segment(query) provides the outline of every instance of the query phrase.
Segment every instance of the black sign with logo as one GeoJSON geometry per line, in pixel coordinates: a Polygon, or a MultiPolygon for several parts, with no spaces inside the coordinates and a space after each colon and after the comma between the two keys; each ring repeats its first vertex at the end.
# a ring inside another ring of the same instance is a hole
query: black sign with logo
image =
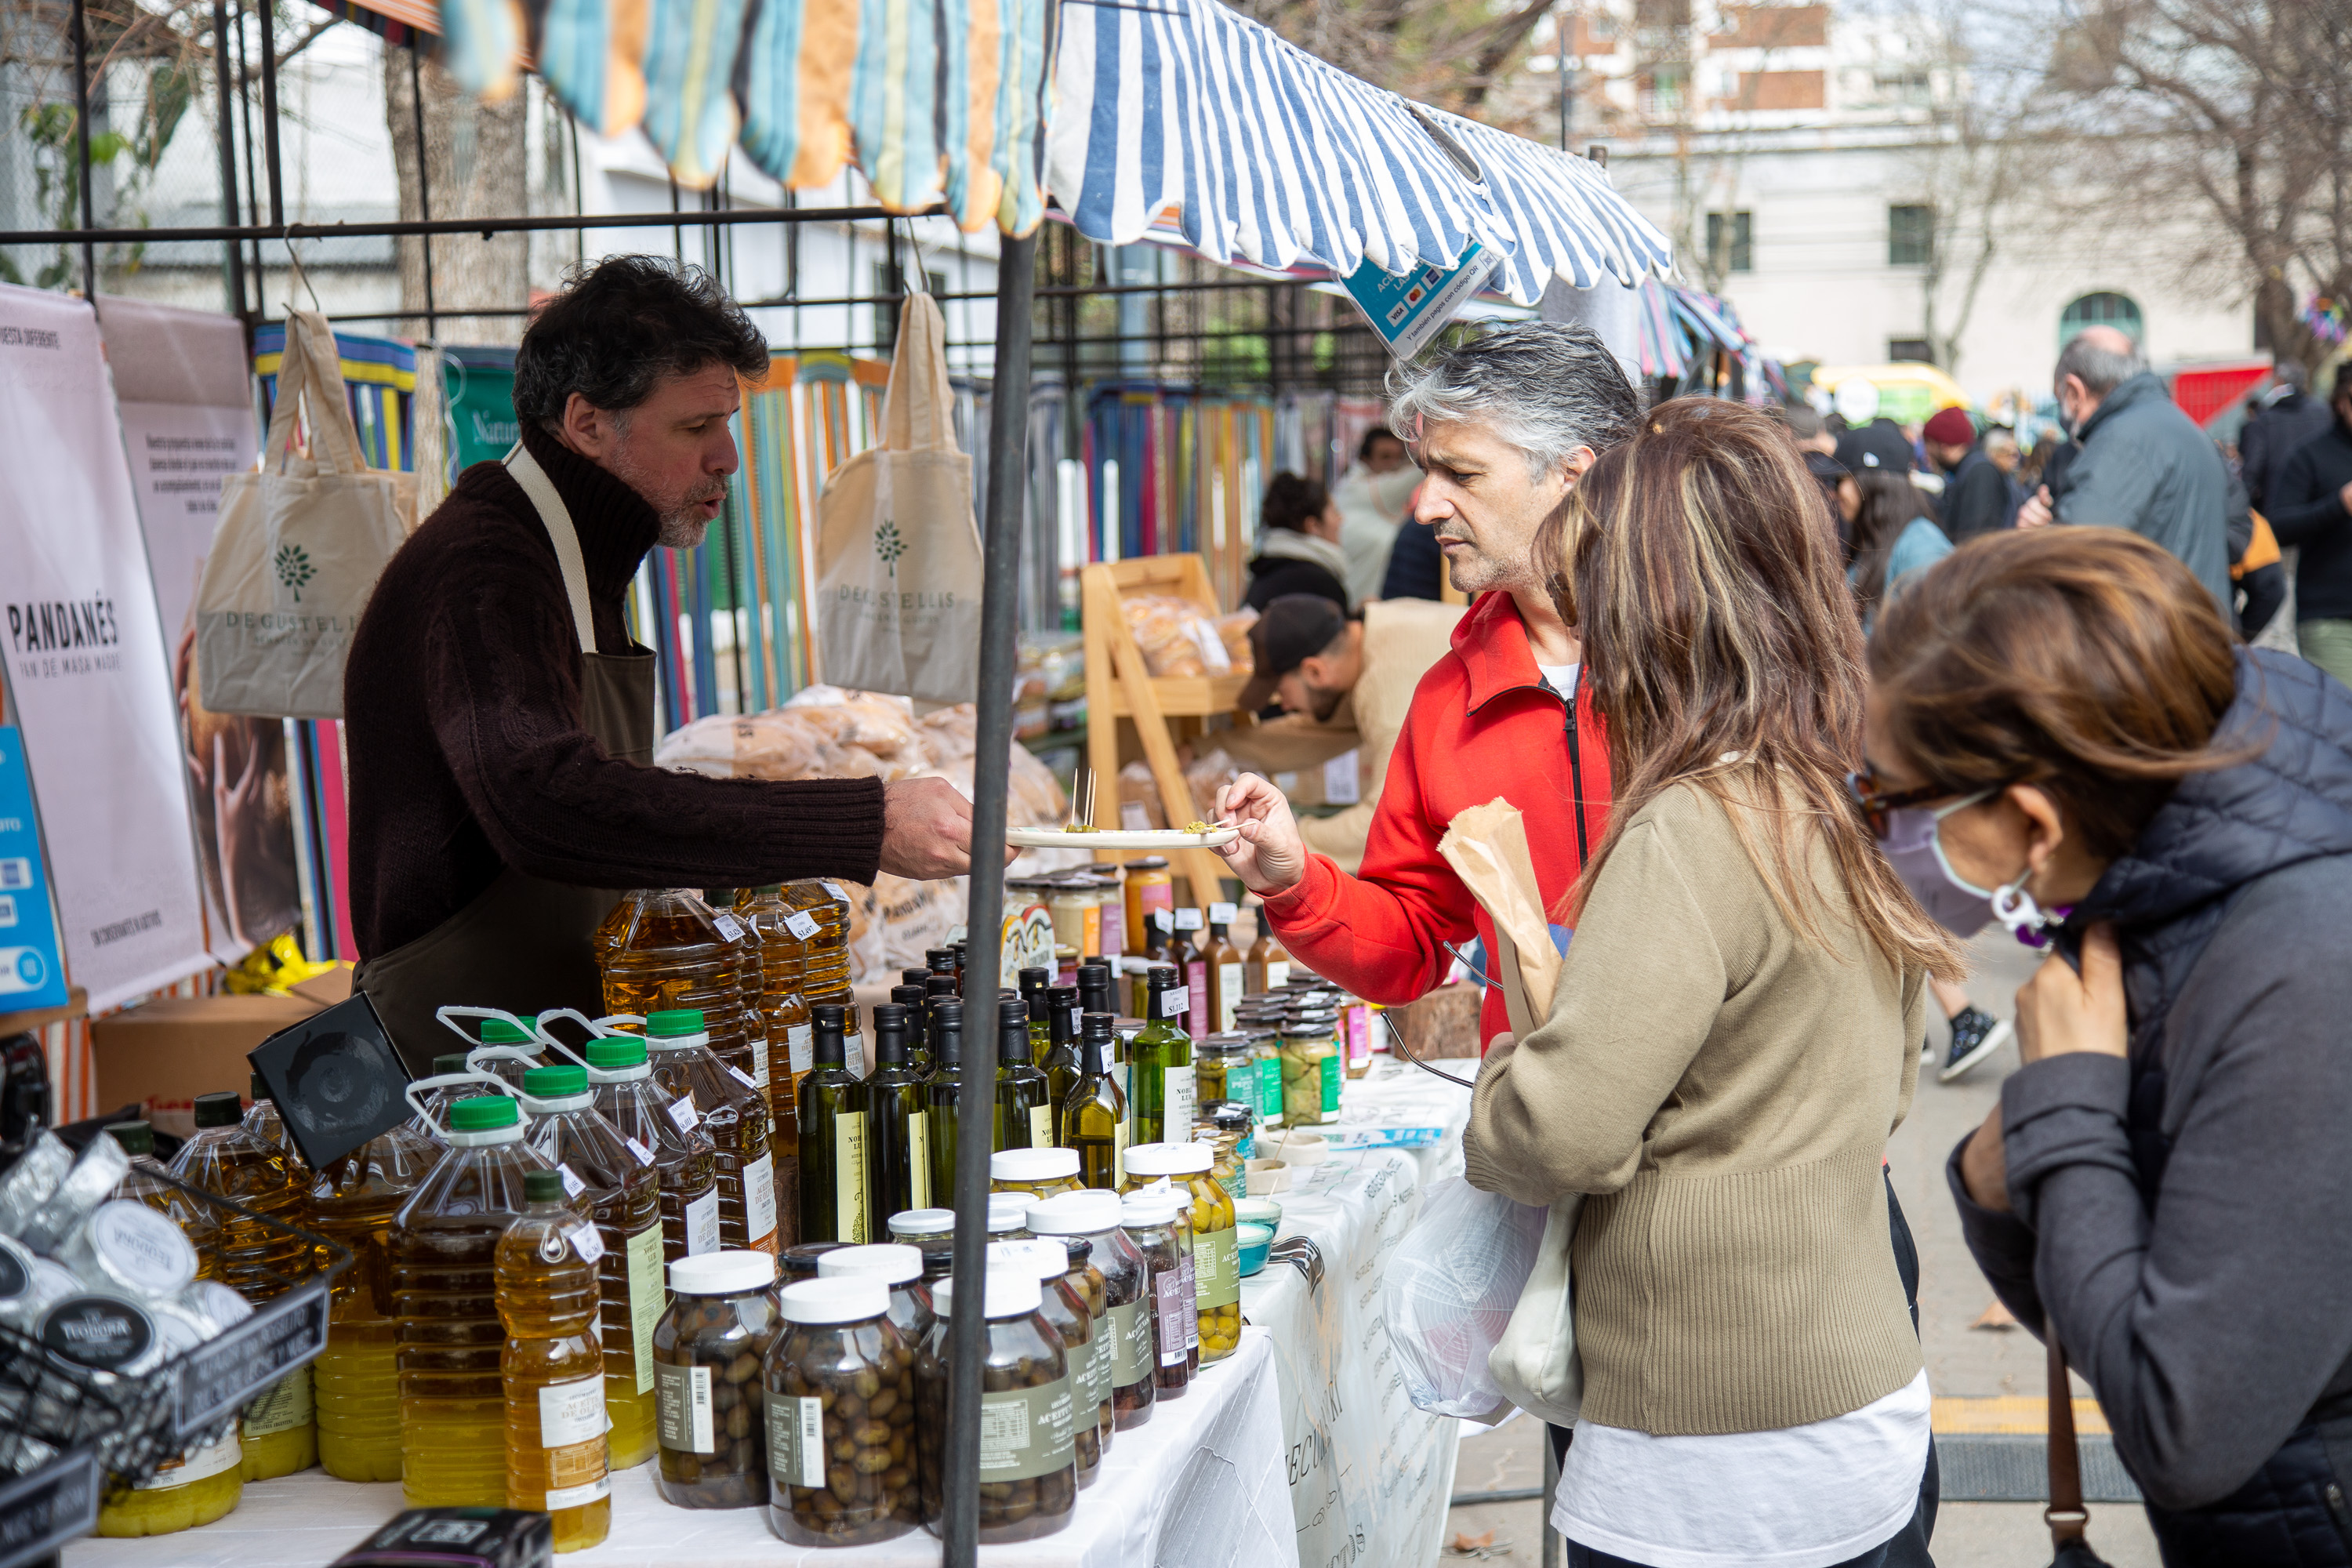
{"type": "Polygon", "coordinates": [[[330,1298],[325,1282],[315,1282],[296,1288],[220,1335],[199,1345],[179,1360],[173,1373],[173,1413],[176,1436],[192,1441],[215,1421],[295,1368],[314,1359],[325,1346],[330,1298]]]}
{"type": "Polygon", "coordinates": [[[0,1563],[32,1563],[95,1529],[101,1494],[100,1479],[94,1450],[81,1447],[66,1453],[26,1475],[0,1481],[0,1563]]]}
{"type": "Polygon", "coordinates": [[[372,1004],[362,992],[269,1038],[248,1054],[248,1061],[268,1086],[288,1131],[312,1170],[320,1169],[412,1116],[403,1094],[409,1079],[372,1004]]]}
{"type": "Polygon", "coordinates": [[[40,1322],[43,1345],[64,1360],[96,1370],[116,1371],[141,1359],[154,1343],[157,1330],[149,1315],[133,1302],[115,1296],[86,1295],[68,1298],[50,1309],[40,1322]]]}

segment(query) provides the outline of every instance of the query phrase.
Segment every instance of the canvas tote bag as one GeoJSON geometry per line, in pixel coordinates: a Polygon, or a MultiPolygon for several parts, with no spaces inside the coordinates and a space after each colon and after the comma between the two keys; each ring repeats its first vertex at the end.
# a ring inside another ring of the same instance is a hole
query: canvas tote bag
{"type": "Polygon", "coordinates": [[[289,310],[276,397],[259,470],[224,479],[220,521],[198,587],[196,655],[201,701],[215,713],[333,720],[343,715],[343,668],[350,640],[383,566],[415,524],[414,475],[368,468],[350,410],[331,326],[316,311],[289,310]],[[309,428],[308,450],[299,444],[298,414],[309,428]]]}
{"type": "Polygon", "coordinates": [[[834,685],[950,705],[975,699],[981,630],[982,549],[971,506],[971,459],[955,445],[941,312],[928,293],[907,298],[886,396],[884,443],[851,458],[827,478],[819,503],[817,638],[820,679],[834,685]]]}

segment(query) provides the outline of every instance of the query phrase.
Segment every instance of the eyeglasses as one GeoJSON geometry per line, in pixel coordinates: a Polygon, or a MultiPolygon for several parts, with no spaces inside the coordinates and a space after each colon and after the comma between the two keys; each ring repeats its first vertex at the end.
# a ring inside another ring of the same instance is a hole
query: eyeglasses
{"type": "MultiPolygon", "coordinates": [[[[1955,792],[1940,784],[1926,784],[1904,790],[1889,791],[1882,788],[1874,769],[1866,768],[1846,773],[1846,784],[1874,835],[1883,838],[1890,832],[1891,815],[1897,810],[1922,805],[1929,802],[1950,797],[1955,792]]],[[[1972,795],[1958,805],[1973,804],[1993,792],[1987,791],[1972,795]]]]}

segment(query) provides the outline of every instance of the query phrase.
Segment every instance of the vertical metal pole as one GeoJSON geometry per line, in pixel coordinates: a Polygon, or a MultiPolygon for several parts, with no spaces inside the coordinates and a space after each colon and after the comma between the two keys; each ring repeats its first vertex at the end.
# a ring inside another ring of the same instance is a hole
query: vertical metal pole
{"type": "Polygon", "coordinates": [[[973,1568],[976,1563],[986,1212],[994,1097],[1003,879],[1016,627],[1030,380],[1036,236],[1001,240],[987,486],[973,812],[964,998],[966,1025],[958,1106],[955,1184],[954,1293],[950,1328],[950,1376],[942,1530],[942,1568],[973,1568]]]}
{"type": "MultiPolygon", "coordinates": [[[[226,226],[237,225],[237,184],[234,142],[234,121],[229,97],[232,74],[227,32],[228,16],[226,0],[212,0],[222,222],[226,226]]],[[[238,243],[232,239],[225,245],[226,290],[231,300],[231,311],[242,321],[247,319],[243,254],[238,243]]]]}
{"type": "Polygon", "coordinates": [[[257,12],[259,18],[264,153],[270,226],[282,228],[284,224],[277,90],[277,64],[274,49],[274,0],[257,0],[257,12]]]}
{"type": "MultiPolygon", "coordinates": [[[[420,220],[431,221],[428,156],[418,47],[413,41],[409,47],[413,120],[416,146],[420,220]]],[[[436,302],[433,267],[432,235],[418,235],[428,339],[437,337],[436,302]]]]}
{"type": "MultiPolygon", "coordinates": [[[[70,14],[71,46],[74,57],[76,104],[76,127],[80,226],[85,231],[94,227],[88,79],[86,9],[84,0],[73,0],[70,14]]],[[[95,303],[94,247],[86,238],[80,246],[85,299],[95,303]]]]}
{"type": "Polygon", "coordinates": [[[1564,5],[1554,13],[1557,37],[1558,108],[1559,147],[1563,153],[1570,153],[1571,129],[1571,84],[1570,80],[1573,13],[1564,5]]]}
{"type": "Polygon", "coordinates": [[[1541,1531],[1540,1568],[1559,1568],[1561,1536],[1552,1526],[1551,1521],[1559,1476],[1559,1460],[1552,1441],[1549,1428],[1546,1427],[1541,1436],[1543,1453],[1543,1487],[1541,1531]]]}
{"type": "MultiPolygon", "coordinates": [[[[242,153],[245,168],[246,207],[248,226],[259,227],[259,183],[255,165],[251,97],[247,90],[250,70],[247,57],[243,4],[240,0],[235,42],[237,65],[238,110],[243,128],[242,153]]],[[[251,241],[250,258],[254,277],[257,318],[266,313],[267,278],[258,238],[251,241]]]]}

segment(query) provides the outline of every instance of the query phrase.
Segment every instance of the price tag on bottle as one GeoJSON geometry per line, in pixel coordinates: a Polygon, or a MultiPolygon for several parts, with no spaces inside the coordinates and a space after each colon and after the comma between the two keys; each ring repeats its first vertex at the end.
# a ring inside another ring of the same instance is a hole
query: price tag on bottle
{"type": "Polygon", "coordinates": [[[1219,925],[1230,925],[1236,921],[1236,906],[1229,902],[1215,902],[1209,907],[1209,923],[1219,925]]]}
{"type": "Polygon", "coordinates": [[[592,1223],[583,1223],[563,1230],[563,1235],[584,1262],[592,1266],[600,1262],[605,1252],[601,1234],[592,1223]]]}
{"type": "Polygon", "coordinates": [[[791,912],[784,921],[787,930],[795,939],[805,942],[816,936],[822,928],[821,923],[814,916],[803,910],[791,912]]]}
{"type": "Polygon", "coordinates": [[[730,1063],[726,1069],[747,1089],[758,1089],[761,1086],[754,1078],[730,1063]]]}
{"type": "Polygon", "coordinates": [[[651,1166],[654,1163],[654,1156],[650,1149],[633,1136],[625,1139],[628,1147],[642,1165],[651,1166]]]}
{"type": "Polygon", "coordinates": [[[852,903],[851,899],[838,884],[829,880],[819,883],[833,900],[845,907],[852,903]]]}
{"type": "Polygon", "coordinates": [[[567,1195],[576,1200],[585,1189],[585,1184],[572,1171],[567,1163],[560,1163],[555,1167],[562,1181],[567,1195]]]}
{"type": "Polygon", "coordinates": [[[1198,908],[1184,908],[1174,910],[1175,928],[1179,931],[1197,931],[1202,928],[1202,912],[1198,908]]]}
{"type": "Polygon", "coordinates": [[[681,1132],[690,1132],[699,1120],[691,1094],[688,1093],[673,1100],[668,1108],[669,1116],[681,1132]]]}
{"type": "Polygon", "coordinates": [[[743,933],[743,926],[730,913],[721,913],[715,916],[714,926],[726,940],[733,942],[741,940],[743,933]]]}

